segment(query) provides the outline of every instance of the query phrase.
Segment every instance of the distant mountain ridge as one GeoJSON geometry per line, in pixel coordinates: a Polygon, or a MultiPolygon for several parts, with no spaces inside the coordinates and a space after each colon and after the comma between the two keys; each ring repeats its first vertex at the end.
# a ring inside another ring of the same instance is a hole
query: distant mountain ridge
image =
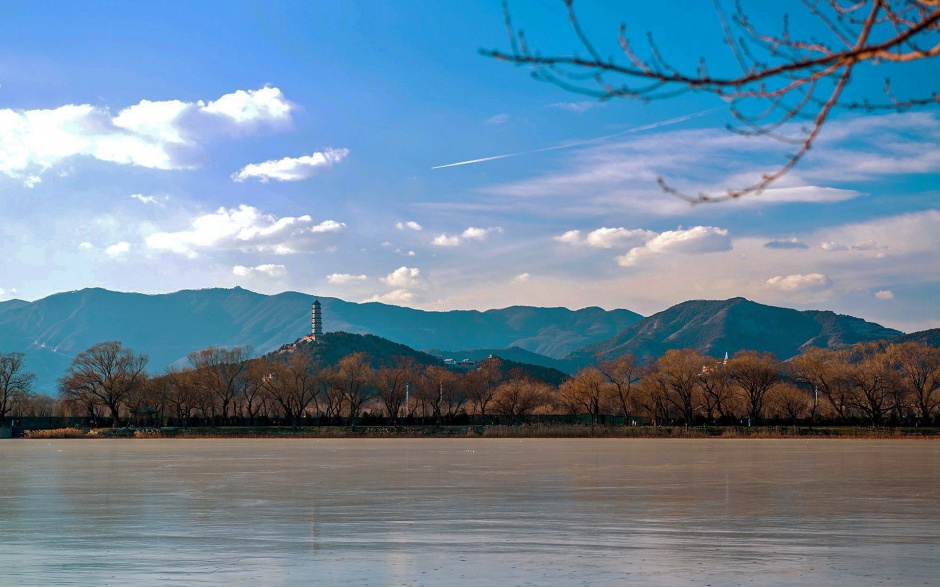
{"type": "Polygon", "coordinates": [[[745,349],[773,353],[782,359],[789,359],[810,347],[835,348],[860,342],[898,337],[902,332],[857,318],[818,310],[802,311],[760,304],[739,297],[726,300],[697,300],[684,302],[632,324],[610,339],[589,345],[570,354],[565,359],[583,365],[597,359],[608,360],[630,353],[642,359],[660,356],[668,349],[693,348],[715,357],[745,349]]]}
{"type": "MultiPolygon", "coordinates": [[[[321,296],[325,331],[374,335],[413,349],[471,349],[455,351],[430,351],[439,356],[450,353],[454,359],[477,358],[494,354],[509,360],[572,373],[583,365],[632,353],[642,359],[659,356],[671,348],[695,348],[714,357],[744,349],[772,352],[785,360],[812,346],[833,348],[871,340],[893,339],[903,333],[858,318],[817,310],[803,311],[764,305],[741,298],[686,301],[646,318],[627,310],[544,308],[517,306],[497,310],[432,312],[375,303],[356,303],[321,296]]],[[[168,294],[150,295],[91,289],[56,294],[34,302],[15,300],[0,302],[0,351],[26,351],[28,369],[37,374],[36,391],[54,394],[56,381],[64,372],[75,355],[100,341],[115,340],[150,356],[149,370],[156,373],[175,363],[185,363],[186,354],[212,346],[252,345],[257,354],[265,354],[310,332],[310,306],[316,296],[295,292],[267,295],[237,288],[227,289],[185,290],[168,294]]],[[[936,331],[906,335],[913,340],[937,340],[936,331]]]]}
{"type": "MultiPolygon", "coordinates": [[[[117,339],[132,349],[150,354],[149,370],[157,372],[174,363],[185,361],[186,354],[211,346],[251,345],[261,355],[310,332],[310,307],[316,296],[295,292],[266,295],[236,287],[232,289],[185,290],[173,293],[153,295],[117,292],[96,288],[55,294],[33,302],[12,300],[0,303],[0,350],[27,352],[27,368],[37,375],[36,390],[50,394],[75,355],[99,342],[117,339]]],[[[431,312],[377,303],[356,303],[320,296],[325,330],[376,335],[412,348],[504,348],[516,345],[531,351],[559,357],[586,344],[607,339],[642,317],[627,310],[540,308],[519,306],[482,312],[472,311],[431,312]]]]}

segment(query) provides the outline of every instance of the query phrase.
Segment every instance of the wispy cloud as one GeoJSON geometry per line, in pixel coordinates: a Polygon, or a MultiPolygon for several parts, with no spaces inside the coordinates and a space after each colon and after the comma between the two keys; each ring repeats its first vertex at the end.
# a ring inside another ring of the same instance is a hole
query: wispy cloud
{"type": "Polygon", "coordinates": [[[343,160],[349,153],[348,149],[335,149],[329,148],[322,152],[315,152],[311,155],[294,158],[288,157],[277,160],[271,160],[260,163],[248,165],[232,175],[232,179],[237,182],[243,182],[249,179],[255,179],[263,183],[267,183],[271,180],[283,182],[288,181],[298,181],[312,177],[322,169],[327,169],[343,160]]]}
{"type": "Polygon", "coordinates": [[[253,267],[249,267],[238,265],[234,266],[232,272],[235,275],[241,277],[256,277],[279,278],[288,275],[288,270],[286,266],[281,264],[263,264],[253,267]]]}
{"type": "Polygon", "coordinates": [[[552,108],[564,110],[572,112],[581,113],[593,109],[602,105],[600,101],[563,102],[552,103],[547,105],[548,108],[552,108]]]}
{"type": "Polygon", "coordinates": [[[607,135],[585,140],[578,140],[556,145],[530,150],[498,155],[435,166],[431,169],[441,169],[491,161],[513,157],[564,149],[568,149],[606,141],[612,138],[653,129],[682,122],[718,111],[716,109],[704,111],[665,120],[645,125],[635,127],[607,135]]]}
{"type": "Polygon", "coordinates": [[[140,194],[131,194],[129,197],[138,201],[146,205],[155,205],[161,207],[165,205],[164,203],[169,200],[169,196],[165,196],[159,197],[155,196],[151,196],[140,194]]]}
{"type": "MultiPolygon", "coordinates": [[[[665,130],[641,138],[622,139],[606,138],[600,141],[565,145],[573,150],[554,170],[482,187],[481,192],[501,199],[512,198],[518,207],[531,206],[562,216],[578,213],[594,215],[619,210],[658,215],[683,215],[689,212],[689,204],[664,194],[656,182],[661,176],[673,187],[687,194],[722,194],[729,188],[749,185],[785,160],[788,146],[774,141],[758,141],[717,129],[665,130]]],[[[829,184],[846,179],[853,180],[904,173],[927,173],[940,171],[940,124],[933,115],[891,115],[877,126],[846,123],[832,133],[838,138],[823,142],[795,169],[760,194],[744,197],[734,203],[735,208],[790,204],[835,204],[864,196],[859,190],[829,184]],[[899,124],[898,130],[890,129],[893,123],[899,124]]]]}
{"type": "Polygon", "coordinates": [[[775,288],[787,292],[802,292],[806,291],[817,292],[827,289],[832,286],[832,280],[827,276],[820,273],[811,273],[809,274],[796,274],[784,276],[775,276],[767,280],[766,283],[769,287],[775,288]]]}
{"type": "Polygon", "coordinates": [[[327,281],[332,284],[339,285],[344,285],[354,283],[358,283],[368,280],[367,276],[363,274],[358,275],[345,273],[334,273],[327,276],[327,281]]]}

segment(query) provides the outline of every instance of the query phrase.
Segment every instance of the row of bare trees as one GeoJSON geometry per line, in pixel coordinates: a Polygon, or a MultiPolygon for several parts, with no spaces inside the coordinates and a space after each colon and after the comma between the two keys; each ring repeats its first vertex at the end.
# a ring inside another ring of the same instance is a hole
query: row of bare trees
{"type": "Polygon", "coordinates": [[[741,422],[758,422],[769,419],[793,422],[836,421],[843,424],[862,422],[875,426],[890,422],[926,424],[937,418],[940,405],[940,349],[915,343],[890,344],[866,343],[839,350],[812,349],[784,363],[768,352],[742,351],[725,361],[707,357],[693,349],[669,350],[661,357],[642,366],[630,355],[581,370],[559,387],[560,400],[573,413],[588,413],[595,422],[603,415],[643,416],[654,423],[741,422]]]}
{"type": "Polygon", "coordinates": [[[252,424],[272,421],[296,426],[313,419],[356,424],[364,414],[397,424],[406,419],[442,424],[475,414],[483,421],[494,414],[514,423],[550,404],[551,387],[524,376],[520,370],[506,374],[499,359],[483,360],[479,369],[457,372],[438,365],[422,366],[409,357],[395,357],[390,364],[373,367],[372,357],[364,353],[351,353],[331,366],[322,366],[301,351],[254,359],[251,347],[210,348],[189,354],[187,365],[150,378],[146,372],[147,357],[112,341],[98,344],[77,356],[59,383],[63,414],[85,417],[95,422],[108,419],[116,426],[124,421],[187,424],[191,422],[230,424],[252,424]]]}
{"type": "Polygon", "coordinates": [[[113,341],[98,344],[78,355],[59,382],[60,400],[30,393],[34,376],[23,369],[23,353],[0,353],[0,418],[17,415],[86,417],[95,422],[176,423],[256,424],[270,421],[295,426],[313,421],[356,425],[364,416],[394,425],[419,421],[438,424],[463,421],[520,423],[532,415],[579,416],[597,424],[613,416],[631,422],[662,424],[732,423],[773,421],[884,424],[930,424],[940,416],[940,349],[915,343],[866,343],[839,350],[810,349],[785,363],[768,353],[744,350],[723,361],[691,349],[673,350],[643,364],[630,354],[583,369],[556,388],[527,376],[520,370],[507,371],[497,357],[482,361],[477,369],[456,372],[440,365],[422,365],[405,356],[377,366],[366,353],[351,353],[329,367],[298,351],[254,359],[252,347],[210,348],[189,354],[186,365],[152,377],[146,371],[147,357],[113,341]]]}

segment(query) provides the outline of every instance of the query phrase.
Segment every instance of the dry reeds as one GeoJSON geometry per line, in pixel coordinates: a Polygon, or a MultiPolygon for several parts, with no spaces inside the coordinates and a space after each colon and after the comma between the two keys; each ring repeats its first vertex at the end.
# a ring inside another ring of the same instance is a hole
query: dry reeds
{"type": "Polygon", "coordinates": [[[87,438],[89,434],[85,431],[73,427],[71,428],[65,428],[45,430],[28,430],[23,433],[24,438],[35,439],[56,439],[79,438],[87,438]]]}

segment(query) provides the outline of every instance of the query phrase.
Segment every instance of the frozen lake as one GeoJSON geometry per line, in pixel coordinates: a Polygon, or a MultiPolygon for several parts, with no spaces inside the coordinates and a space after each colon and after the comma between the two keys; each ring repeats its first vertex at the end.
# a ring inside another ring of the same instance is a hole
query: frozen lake
{"type": "Polygon", "coordinates": [[[0,585],[528,585],[935,585],[940,574],[940,441],[786,440],[540,440],[456,439],[388,440],[0,440],[0,585]]]}

